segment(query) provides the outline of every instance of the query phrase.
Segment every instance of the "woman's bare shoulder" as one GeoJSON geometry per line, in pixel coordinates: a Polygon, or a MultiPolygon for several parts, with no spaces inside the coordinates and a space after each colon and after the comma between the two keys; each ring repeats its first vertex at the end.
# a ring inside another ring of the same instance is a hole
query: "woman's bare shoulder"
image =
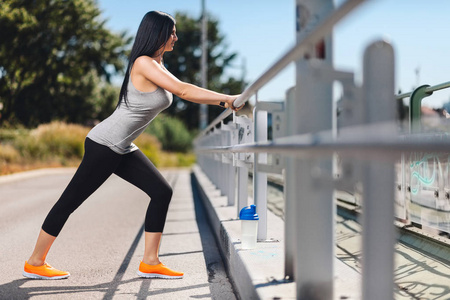
{"type": "Polygon", "coordinates": [[[154,67],[158,67],[158,62],[154,59],[148,56],[141,56],[137,58],[134,63],[133,66],[135,66],[138,68],[145,68],[154,67]]]}

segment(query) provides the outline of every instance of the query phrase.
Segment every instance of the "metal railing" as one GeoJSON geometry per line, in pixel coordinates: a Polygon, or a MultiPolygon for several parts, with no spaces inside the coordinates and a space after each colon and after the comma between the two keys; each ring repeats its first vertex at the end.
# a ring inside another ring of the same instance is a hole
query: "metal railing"
{"type": "Polygon", "coordinates": [[[398,136],[396,130],[396,119],[394,54],[392,46],[384,41],[377,41],[369,45],[365,51],[363,60],[364,82],[361,86],[355,85],[353,73],[340,71],[333,68],[331,59],[315,56],[316,45],[324,43],[327,51],[331,49],[331,33],[334,25],[364,0],[349,0],[335,10],[331,0],[297,0],[297,10],[310,10],[304,15],[315,16],[305,22],[298,20],[300,28],[297,37],[298,43],[247,88],[235,102],[235,106],[243,105],[251,96],[256,95],[256,104],[252,120],[244,116],[233,115],[233,120],[225,125],[224,120],[232,114],[231,110],[224,111],[194,141],[199,165],[203,171],[228,199],[228,205],[235,205],[237,216],[240,209],[248,204],[248,181],[249,169],[253,168],[253,197],[260,219],[258,230],[258,240],[265,240],[267,236],[266,202],[267,173],[284,174],[285,214],[285,275],[296,281],[297,299],[333,299],[334,282],[334,221],[335,209],[332,191],[337,188],[353,189],[357,182],[363,185],[363,241],[362,252],[363,272],[362,291],[363,299],[393,299],[394,211],[393,207],[395,174],[394,165],[404,151],[448,151],[450,141],[443,139],[429,139],[425,142],[418,136],[398,136]],[[258,91],[288,65],[295,61],[297,69],[297,85],[287,90],[285,102],[263,102],[258,99],[258,91]],[[334,81],[340,82],[344,87],[339,120],[335,117],[337,112],[332,99],[331,88],[334,81]],[[268,115],[271,116],[273,140],[267,141],[268,115]],[[340,160],[338,168],[333,162],[337,154],[340,160]],[[309,293],[321,290],[321,297],[309,293]]]}
{"type": "MultiPolygon", "coordinates": [[[[425,148],[417,151],[413,147],[401,155],[401,161],[397,164],[396,181],[395,216],[403,222],[414,224],[437,231],[443,234],[450,234],[450,172],[449,150],[445,148],[436,153],[432,148],[425,148]]],[[[397,95],[396,99],[401,101],[409,97],[409,133],[427,140],[431,135],[436,139],[447,140],[450,129],[447,115],[435,116],[431,119],[422,117],[422,100],[437,91],[450,88],[450,81],[432,86],[423,84],[410,92],[397,95]]]]}
{"type": "Polygon", "coordinates": [[[430,96],[436,91],[448,88],[450,88],[450,82],[446,82],[434,86],[426,85],[422,85],[416,88],[414,91],[397,95],[396,98],[397,100],[401,100],[405,98],[409,98],[409,128],[411,133],[417,133],[421,132],[421,108],[422,100],[426,97],[430,96]]]}
{"type": "MultiPolygon", "coordinates": [[[[360,4],[367,0],[348,0],[336,10],[328,14],[317,27],[293,47],[270,67],[243,92],[239,98],[235,100],[234,105],[235,107],[239,107],[245,103],[265,85],[283,70],[291,63],[298,59],[308,51],[310,46],[316,44],[321,39],[330,33],[332,28],[351,11],[360,4]]],[[[210,123],[198,136],[202,136],[211,130],[223,120],[232,114],[232,109],[227,109],[210,123]]]]}

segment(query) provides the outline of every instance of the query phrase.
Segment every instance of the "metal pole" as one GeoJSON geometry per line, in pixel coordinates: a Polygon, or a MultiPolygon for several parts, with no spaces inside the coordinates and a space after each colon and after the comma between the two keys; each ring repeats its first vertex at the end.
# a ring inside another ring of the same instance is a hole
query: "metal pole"
{"type": "Polygon", "coordinates": [[[410,125],[410,133],[419,133],[421,130],[421,103],[424,98],[429,96],[433,94],[433,92],[427,91],[431,87],[428,85],[423,85],[416,88],[412,93],[410,97],[410,119],[409,117],[410,125]]]}
{"type": "MultiPolygon", "coordinates": [[[[205,0],[202,0],[202,17],[201,30],[202,28],[201,43],[202,52],[201,61],[201,69],[202,87],[207,89],[207,74],[208,64],[207,59],[208,51],[207,28],[207,16],[206,9],[205,0]]],[[[200,104],[200,120],[199,124],[200,126],[200,130],[206,128],[208,121],[208,108],[206,104],[200,104]]]]}
{"type": "MultiPolygon", "coordinates": [[[[224,183],[225,193],[227,197],[229,206],[233,206],[235,204],[236,184],[236,169],[233,165],[234,161],[234,155],[231,153],[223,153],[222,161],[225,162],[223,169],[225,174],[224,179],[224,183]]],[[[222,145],[235,146],[238,142],[238,136],[236,128],[236,124],[232,123],[225,124],[221,123],[221,128],[223,131],[224,137],[223,135],[222,145]]]]}
{"type": "MultiPolygon", "coordinates": [[[[236,165],[238,168],[238,176],[237,195],[238,199],[237,208],[238,209],[237,214],[239,217],[239,213],[242,208],[248,205],[248,180],[249,174],[248,170],[250,165],[248,163],[249,158],[247,153],[241,153],[237,155],[236,165]]],[[[238,140],[239,144],[253,143],[253,127],[251,119],[244,117],[238,117],[234,116],[234,121],[238,126],[238,140]]]]}
{"type": "MultiPolygon", "coordinates": [[[[230,189],[234,191],[231,195],[231,199],[229,196],[228,201],[228,205],[232,206],[236,204],[237,200],[237,176],[238,176],[237,172],[238,168],[235,167],[235,162],[239,156],[238,155],[240,154],[234,154],[233,152],[232,161],[233,159],[231,166],[230,164],[231,175],[231,181],[232,187],[230,184],[230,189]]],[[[239,142],[239,129],[236,123],[235,124],[235,119],[233,118],[232,126],[234,127],[232,131],[231,132],[231,145],[237,145],[239,142]]],[[[235,117],[234,114],[233,117],[235,117]]]]}
{"type": "MultiPolygon", "coordinates": [[[[257,212],[259,216],[257,239],[260,240],[267,240],[267,174],[263,172],[258,172],[258,163],[265,164],[267,163],[267,154],[263,153],[259,154],[255,153],[254,157],[253,172],[253,196],[257,212]]],[[[258,105],[255,106],[254,113],[254,132],[255,142],[262,142],[267,141],[267,137],[268,115],[267,111],[258,111],[258,105]]],[[[258,102],[257,93],[256,95],[256,99],[258,102]]]]}
{"type": "MultiPolygon", "coordinates": [[[[294,164],[296,160],[295,158],[287,156],[285,159],[285,164],[286,166],[284,174],[284,186],[285,208],[285,235],[284,239],[285,251],[285,259],[284,264],[285,276],[294,281],[294,269],[296,258],[296,243],[297,235],[295,226],[297,217],[295,212],[296,192],[297,181],[296,177],[294,164]]],[[[294,127],[296,116],[292,113],[295,111],[291,108],[295,107],[295,86],[286,92],[286,115],[287,123],[286,134],[287,136],[295,134],[294,127]]]]}
{"type": "MultiPolygon", "coordinates": [[[[364,164],[363,178],[363,247],[362,251],[363,289],[363,299],[367,300],[384,299],[393,299],[394,246],[395,242],[394,215],[394,192],[395,172],[393,163],[384,163],[371,161],[364,164]]],[[[363,88],[365,109],[364,107],[365,122],[371,124],[387,122],[392,125],[383,132],[383,136],[396,136],[395,117],[396,106],[394,100],[395,87],[394,52],[392,46],[386,42],[381,41],[370,44],[364,54],[364,69],[363,73],[364,83],[363,88]]]]}
{"type": "MultiPolygon", "coordinates": [[[[332,170],[332,160],[331,155],[319,159],[309,160],[301,160],[297,159],[287,172],[287,176],[296,176],[296,194],[294,199],[287,199],[295,202],[295,212],[296,216],[295,229],[297,235],[296,244],[296,257],[294,273],[296,283],[297,299],[303,299],[324,300],[333,299],[334,291],[334,233],[335,207],[333,199],[332,170]]],[[[297,134],[318,132],[332,129],[332,84],[328,82],[322,82],[319,78],[315,78],[310,69],[311,61],[332,68],[332,37],[330,35],[311,45],[303,57],[296,62],[296,92],[293,113],[296,117],[294,127],[297,134]]],[[[306,34],[334,11],[333,0],[297,0],[297,42],[301,41],[306,34]]]]}

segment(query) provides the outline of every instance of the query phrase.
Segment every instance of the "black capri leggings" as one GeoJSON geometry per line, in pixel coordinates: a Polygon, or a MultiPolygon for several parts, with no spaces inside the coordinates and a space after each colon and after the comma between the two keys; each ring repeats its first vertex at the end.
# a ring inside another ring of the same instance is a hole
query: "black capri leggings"
{"type": "Polygon", "coordinates": [[[59,233],[72,212],[73,212],[95,191],[101,186],[112,173],[114,173],[144,191],[151,199],[146,213],[145,222],[145,231],[150,232],[162,232],[164,227],[169,204],[172,196],[172,189],[163,176],[159,172],[150,160],[139,150],[123,155],[117,154],[109,148],[86,138],[85,145],[85,153],[81,163],[74,176],[59,199],[48,214],[41,228],[47,233],[56,237],[59,233]]]}

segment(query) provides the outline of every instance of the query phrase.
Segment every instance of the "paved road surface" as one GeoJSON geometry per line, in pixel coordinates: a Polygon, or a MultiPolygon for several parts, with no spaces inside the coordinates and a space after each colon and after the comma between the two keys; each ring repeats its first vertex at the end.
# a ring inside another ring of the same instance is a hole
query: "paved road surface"
{"type": "Polygon", "coordinates": [[[170,207],[160,252],[162,261],[172,268],[185,272],[185,278],[180,280],[145,279],[139,278],[136,274],[139,262],[143,254],[143,222],[148,199],[144,193],[114,175],[71,216],[47,257],[48,262],[56,267],[71,272],[71,278],[64,280],[51,281],[45,280],[29,280],[22,277],[23,262],[29,257],[44,218],[69,181],[74,171],[73,169],[62,169],[10,177],[0,177],[0,260],[1,264],[0,281],[0,299],[147,299],[236,299],[227,277],[214,240],[204,218],[201,207],[193,200],[189,170],[169,170],[162,172],[174,188],[174,196],[170,207]]]}

